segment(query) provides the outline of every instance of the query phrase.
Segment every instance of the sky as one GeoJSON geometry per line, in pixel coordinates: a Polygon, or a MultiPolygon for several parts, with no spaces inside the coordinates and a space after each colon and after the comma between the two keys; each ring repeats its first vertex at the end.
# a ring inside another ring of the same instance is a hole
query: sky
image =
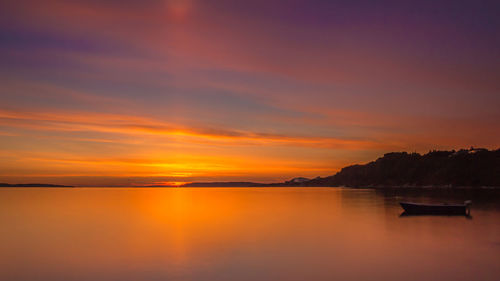
{"type": "Polygon", "coordinates": [[[311,177],[332,175],[346,165],[369,162],[390,151],[426,152],[435,149],[458,149],[471,147],[500,148],[500,1],[389,1],[265,0],[245,1],[223,0],[126,0],[0,1],[0,182],[18,183],[35,182],[77,185],[103,186],[165,184],[198,181],[240,181],[277,182],[300,176],[311,177]]]}

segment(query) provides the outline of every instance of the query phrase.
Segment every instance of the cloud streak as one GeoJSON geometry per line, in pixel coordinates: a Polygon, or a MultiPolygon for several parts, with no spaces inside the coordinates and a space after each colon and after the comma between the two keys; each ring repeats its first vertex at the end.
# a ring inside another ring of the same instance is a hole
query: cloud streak
{"type": "MultiPolygon", "coordinates": [[[[84,112],[76,113],[48,113],[44,112],[38,113],[0,110],[0,126],[52,132],[57,131],[69,132],[84,131],[132,135],[174,138],[181,138],[187,141],[191,140],[197,143],[209,143],[215,145],[280,145],[303,146],[344,149],[379,149],[387,146],[376,141],[353,139],[347,139],[330,137],[298,136],[223,129],[219,128],[197,128],[168,123],[149,118],[114,114],[105,114],[84,112]]],[[[98,143],[103,140],[97,139],[98,143]]]]}

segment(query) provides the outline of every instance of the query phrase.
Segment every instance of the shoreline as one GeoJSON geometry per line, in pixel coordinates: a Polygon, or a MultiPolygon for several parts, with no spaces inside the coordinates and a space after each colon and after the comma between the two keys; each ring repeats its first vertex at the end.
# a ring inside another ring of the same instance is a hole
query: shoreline
{"type": "Polygon", "coordinates": [[[359,189],[388,190],[500,190],[500,186],[428,186],[292,186],[294,185],[286,186],[287,185],[279,186],[272,185],[252,186],[48,186],[12,185],[8,186],[0,186],[0,190],[3,188],[55,188],[59,189],[70,188],[118,188],[151,189],[163,188],[174,189],[180,189],[213,188],[336,188],[359,189]]]}

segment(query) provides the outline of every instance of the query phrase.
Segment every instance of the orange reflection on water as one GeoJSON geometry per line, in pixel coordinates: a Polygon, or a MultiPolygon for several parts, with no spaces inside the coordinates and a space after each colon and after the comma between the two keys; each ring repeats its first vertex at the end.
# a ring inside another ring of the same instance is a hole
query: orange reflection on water
{"type": "Polygon", "coordinates": [[[476,210],[474,219],[468,220],[462,217],[434,217],[400,218],[396,199],[378,194],[372,190],[358,190],[323,188],[70,188],[66,189],[0,189],[0,218],[3,227],[0,233],[0,280],[7,280],[235,280],[365,280],[369,279],[392,280],[429,280],[438,275],[446,279],[467,280],[481,273],[481,280],[494,280],[499,272],[498,267],[500,239],[499,210],[476,210]]]}

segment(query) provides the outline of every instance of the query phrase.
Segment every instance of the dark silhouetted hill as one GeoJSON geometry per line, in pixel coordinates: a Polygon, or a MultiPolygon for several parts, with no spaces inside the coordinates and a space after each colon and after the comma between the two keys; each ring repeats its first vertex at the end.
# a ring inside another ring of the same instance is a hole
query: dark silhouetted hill
{"type": "Polygon", "coordinates": [[[339,186],[362,187],[420,187],[424,186],[457,187],[500,187],[500,149],[490,151],[486,149],[476,149],[472,148],[467,150],[463,149],[458,151],[431,151],[423,156],[417,153],[397,152],[388,153],[377,160],[364,165],[354,165],[346,167],[333,176],[318,178],[305,182],[300,183],[301,186],[339,186]]]}

